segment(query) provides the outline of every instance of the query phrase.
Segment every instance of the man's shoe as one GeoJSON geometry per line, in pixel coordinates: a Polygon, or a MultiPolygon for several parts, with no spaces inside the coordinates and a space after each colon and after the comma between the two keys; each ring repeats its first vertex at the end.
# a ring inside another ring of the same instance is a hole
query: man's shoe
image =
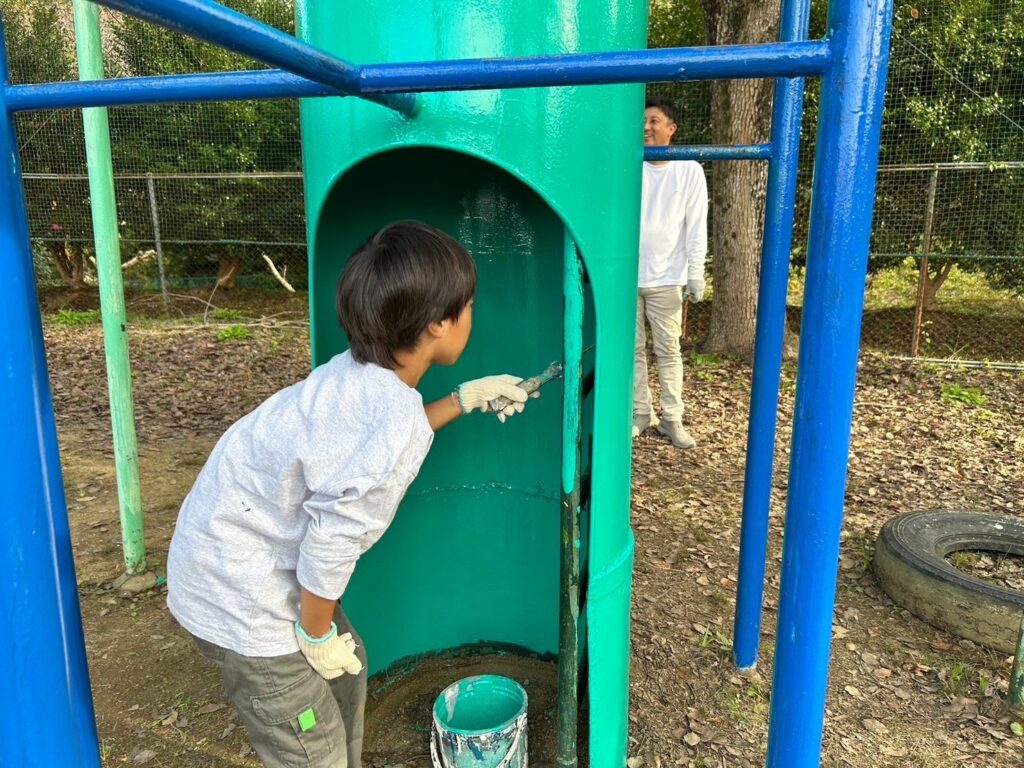
{"type": "Polygon", "coordinates": [[[683,426],[681,421],[672,421],[662,420],[657,427],[658,431],[669,438],[673,445],[681,449],[689,449],[695,447],[696,442],[683,426]]]}
{"type": "Polygon", "coordinates": [[[657,426],[658,421],[653,413],[643,414],[633,414],[632,438],[637,438],[650,427],[657,426]]]}

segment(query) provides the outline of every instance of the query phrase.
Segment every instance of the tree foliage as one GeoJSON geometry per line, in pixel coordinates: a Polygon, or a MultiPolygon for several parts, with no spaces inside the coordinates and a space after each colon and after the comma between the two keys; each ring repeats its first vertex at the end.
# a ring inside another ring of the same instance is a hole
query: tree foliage
{"type": "MultiPolygon", "coordinates": [[[[992,255],[993,259],[956,260],[961,269],[983,271],[994,284],[1024,294],[1024,170],[1001,168],[1001,162],[1024,159],[1024,3],[1013,0],[904,0],[897,2],[880,164],[983,163],[981,170],[939,172],[930,248],[936,276],[944,267],[943,256],[992,255]]],[[[293,100],[112,108],[112,149],[117,173],[177,173],[222,171],[299,171],[297,106],[293,100]]],[[[289,242],[302,230],[302,202],[296,186],[267,178],[248,181],[185,179],[158,182],[157,191],[165,240],[289,242]]],[[[255,68],[252,61],[140,21],[105,13],[108,76],[130,76],[255,68]]],[[[2,0],[12,81],[22,83],[76,79],[76,62],[66,6],[42,0],[2,0]]],[[[870,268],[875,272],[920,251],[924,237],[929,170],[880,174],[870,268]]],[[[24,171],[33,173],[82,174],[85,168],[81,115],[76,110],[19,114],[15,120],[24,171]]],[[[92,238],[85,180],[26,180],[26,196],[34,238],[59,236],[85,244],[92,238]]],[[[649,47],[706,45],[705,19],[700,0],[650,0],[649,47]]],[[[651,84],[650,92],[675,97],[683,110],[678,139],[691,144],[711,142],[711,84],[651,84]]],[[[819,88],[814,80],[808,82],[801,182],[794,263],[802,263],[819,88]]],[[[123,236],[131,251],[152,234],[144,182],[118,181],[123,236]]],[[[237,246],[171,245],[166,246],[172,269],[211,271],[208,256],[242,252],[237,246]]],[[[232,0],[231,6],[286,31],[293,31],[293,0],[232,0]]],[[[828,0],[812,0],[811,37],[824,36],[828,0]]]]}
{"type": "MultiPolygon", "coordinates": [[[[112,151],[115,168],[122,172],[180,173],[209,172],[295,171],[300,170],[298,108],[294,99],[132,107],[112,111],[112,151]]],[[[283,242],[295,239],[295,232],[302,232],[303,203],[295,185],[284,186],[277,179],[204,179],[159,180],[156,188],[162,227],[180,241],[222,241],[213,255],[208,244],[173,244],[166,250],[182,271],[209,270],[209,257],[234,260],[260,258],[256,251],[231,241],[283,242]]],[[[112,74],[124,77],[193,72],[213,72],[261,68],[258,64],[236,54],[136,19],[125,18],[110,28],[112,74]]],[[[286,0],[236,0],[231,7],[285,31],[293,32],[292,4],[286,0]]],[[[151,230],[144,187],[127,185],[125,203],[143,215],[125,218],[123,236],[144,240],[151,230]]]]}

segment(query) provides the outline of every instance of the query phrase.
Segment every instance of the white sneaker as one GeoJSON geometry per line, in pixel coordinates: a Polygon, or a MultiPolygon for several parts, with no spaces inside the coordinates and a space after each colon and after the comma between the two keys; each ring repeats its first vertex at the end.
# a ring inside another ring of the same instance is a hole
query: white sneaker
{"type": "Polygon", "coordinates": [[[689,449],[695,447],[696,443],[694,439],[683,426],[681,421],[666,421],[660,422],[657,427],[658,431],[669,438],[673,445],[681,449],[689,449]]]}
{"type": "Polygon", "coordinates": [[[641,414],[634,413],[633,418],[632,437],[637,438],[645,431],[650,428],[658,425],[658,420],[653,413],[641,414]]]}

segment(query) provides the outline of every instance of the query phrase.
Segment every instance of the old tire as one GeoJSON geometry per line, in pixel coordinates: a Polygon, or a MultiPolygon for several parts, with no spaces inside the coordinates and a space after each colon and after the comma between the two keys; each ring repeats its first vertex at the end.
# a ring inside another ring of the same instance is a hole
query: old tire
{"type": "Polygon", "coordinates": [[[931,624],[954,634],[1005,653],[1014,653],[1021,619],[1024,614],[1024,592],[998,586],[966,574],[946,562],[945,556],[957,551],[983,551],[1024,556],[1024,521],[998,516],[935,510],[903,514],[889,520],[883,527],[876,543],[873,568],[883,589],[895,602],[931,624]]]}

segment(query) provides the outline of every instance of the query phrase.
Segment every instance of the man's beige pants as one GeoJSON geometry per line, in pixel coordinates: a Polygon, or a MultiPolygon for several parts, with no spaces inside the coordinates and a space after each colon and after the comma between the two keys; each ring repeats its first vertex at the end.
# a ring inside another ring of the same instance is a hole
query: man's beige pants
{"type": "Polygon", "coordinates": [[[645,321],[650,324],[661,392],[662,421],[682,421],[683,416],[682,384],[683,380],[683,370],[680,346],[683,298],[682,285],[652,288],[640,288],[638,293],[634,363],[634,384],[633,413],[641,416],[652,414],[652,397],[648,381],[645,321]]]}

